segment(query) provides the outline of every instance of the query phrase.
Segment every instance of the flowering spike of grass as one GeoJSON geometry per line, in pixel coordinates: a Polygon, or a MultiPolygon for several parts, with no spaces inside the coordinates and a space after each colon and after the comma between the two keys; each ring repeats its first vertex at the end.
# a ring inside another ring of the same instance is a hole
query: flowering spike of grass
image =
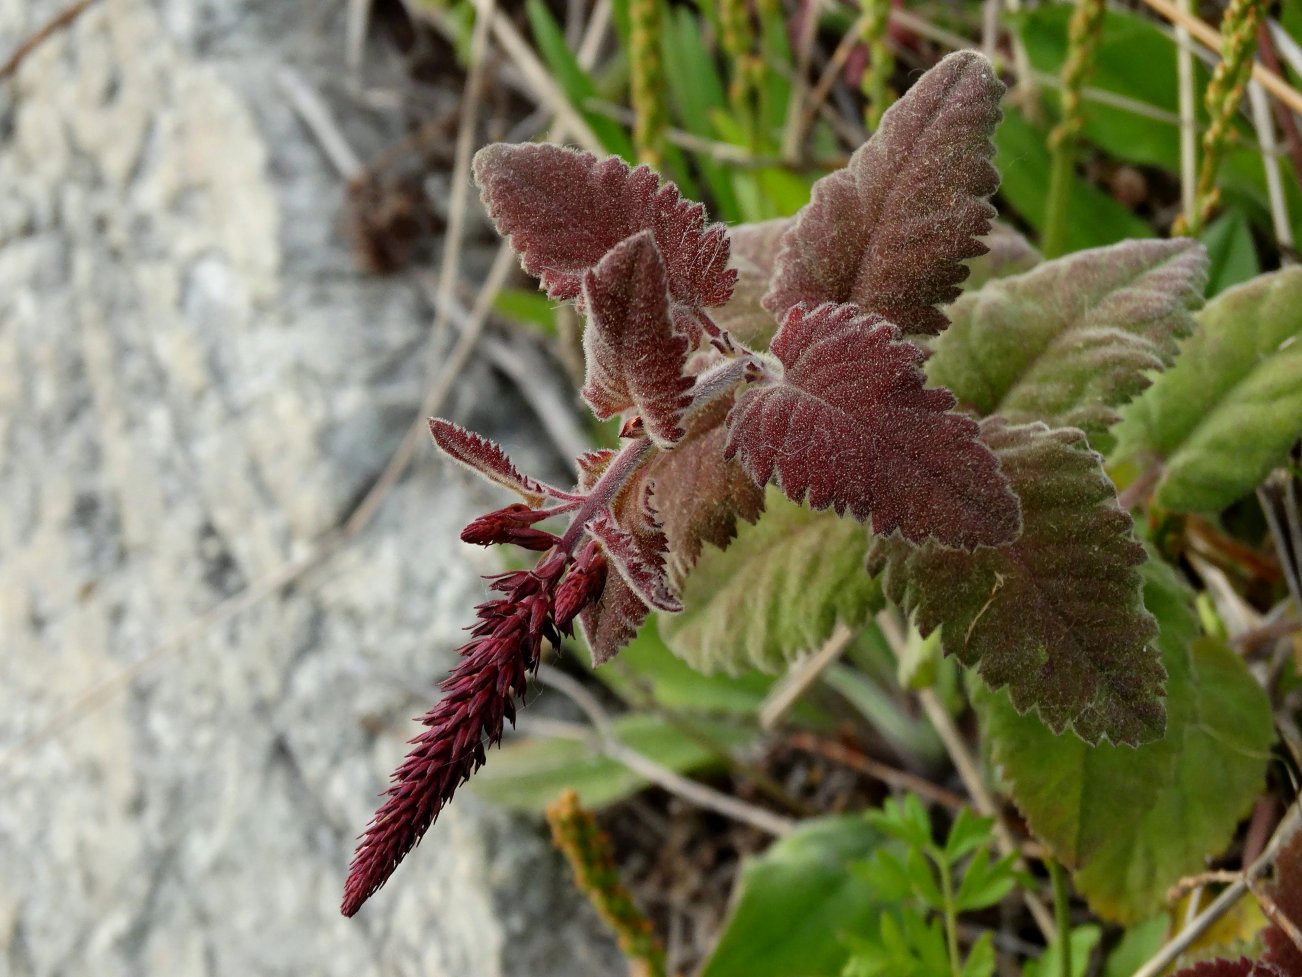
{"type": "Polygon", "coordinates": [[[894,70],[894,58],[888,43],[890,0],[861,0],[866,20],[859,39],[868,47],[869,61],[861,81],[861,87],[866,100],[866,121],[869,131],[876,131],[885,110],[889,107],[890,93],[888,87],[890,78],[894,70]]]}
{"type": "Polygon", "coordinates": [[[661,0],[631,0],[629,7],[630,26],[631,100],[636,116],[634,140],[641,161],[655,168],[660,168],[664,134],[667,126],[666,81],[660,45],[664,31],[661,0]]]}
{"type": "Polygon", "coordinates": [[[614,933],[621,949],[632,964],[631,972],[640,977],[666,977],[665,951],[654,933],[650,922],[636,905],[618,874],[609,837],[600,831],[592,814],[581,806],[577,793],[569,789],[545,811],[555,845],[567,858],[574,872],[576,883],[614,933]]]}
{"type": "Polygon", "coordinates": [[[1205,102],[1210,121],[1203,138],[1203,153],[1195,195],[1194,211],[1179,218],[1173,231],[1196,237],[1220,200],[1215,181],[1234,119],[1245,93],[1251,77],[1259,26],[1267,6],[1262,0],[1231,0],[1223,17],[1221,28],[1221,57],[1206,91],[1205,102]]]}

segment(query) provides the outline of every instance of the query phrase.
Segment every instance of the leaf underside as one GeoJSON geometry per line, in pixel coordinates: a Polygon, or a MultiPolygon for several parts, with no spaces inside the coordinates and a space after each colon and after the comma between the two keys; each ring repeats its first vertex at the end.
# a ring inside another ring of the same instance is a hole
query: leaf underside
{"type": "Polygon", "coordinates": [[[1167,672],[1167,736],[1135,749],[1106,745],[1091,748],[1072,735],[1055,735],[1032,715],[1019,716],[1004,694],[981,693],[976,699],[993,760],[1009,784],[1013,798],[1036,834],[1065,865],[1075,869],[1076,886],[1099,915],[1122,923],[1137,923],[1165,901],[1168,888],[1182,877],[1204,869],[1208,857],[1221,853],[1262,787],[1273,732],[1266,695],[1238,657],[1225,644],[1199,637],[1187,591],[1164,564],[1152,559],[1143,568],[1145,604],[1161,624],[1158,643],[1167,672]]]}
{"type": "Polygon", "coordinates": [[[661,447],[670,447],[685,434],[680,419],[690,404],[692,380],[684,371],[690,348],[688,337],[676,328],[670,315],[667,272],[652,234],[646,230],[616,245],[584,279],[584,296],[590,319],[583,338],[588,375],[581,394],[599,419],[606,419],[629,409],[638,411],[652,440],[661,447]]]}
{"type": "Polygon", "coordinates": [[[1022,502],[1024,533],[1012,544],[968,553],[947,551],[931,543],[915,548],[898,539],[874,538],[869,557],[869,572],[881,574],[885,595],[910,614],[924,636],[942,625],[942,650],[978,670],[990,688],[1007,688],[1018,711],[1034,710],[1057,733],[1070,726],[1085,741],[1137,744],[1161,737],[1165,718],[1161,697],[1165,674],[1152,642],[1157,627],[1141,601],[1138,567],[1145,551],[1133,537],[1131,516],[1118,508],[1114,488],[1080,430],[1050,429],[1042,424],[1011,426],[998,417],[982,422],[983,435],[1022,502]]]}
{"type": "MultiPolygon", "coordinates": [[[[634,637],[653,606],[673,612],[682,609],[681,601],[669,581],[665,561],[668,544],[653,502],[654,483],[644,474],[630,483],[617,497],[609,512],[601,515],[588,527],[591,534],[601,541],[610,565],[601,597],[580,614],[580,622],[591,651],[594,667],[609,660],[634,637]]],[[[581,474],[580,486],[592,473],[581,474]]]]}
{"type": "Polygon", "coordinates": [[[764,302],[778,318],[798,303],[849,302],[884,317],[909,334],[937,334],[946,327],[946,317],[935,306],[955,300],[968,273],[962,262],[987,251],[978,238],[989,232],[995,210],[987,201],[1000,181],[990,161],[994,152],[991,137],[1000,118],[999,101],[1005,89],[987,58],[969,51],[951,54],[927,73],[885,114],[877,131],[852,157],[847,166],[815,183],[810,201],[784,236],[773,285],[764,302]]]}
{"type": "Polygon", "coordinates": [[[1116,432],[1115,458],[1161,463],[1163,473],[1155,492],[1156,501],[1166,509],[1216,512],[1255,489],[1274,466],[1285,461],[1290,445],[1302,435],[1302,268],[1291,268],[1258,277],[1215,297],[1198,316],[1199,330],[1183,344],[1175,366],[1155,379],[1152,386],[1123,410],[1116,432]]]}
{"type": "Polygon", "coordinates": [[[759,485],[775,482],[794,501],[851,514],[861,521],[872,520],[873,532],[884,537],[898,529],[907,540],[934,539],[946,546],[967,548],[1009,541],[1021,530],[1018,504],[990,451],[979,440],[976,422],[951,410],[955,399],[945,390],[926,388],[920,366],[923,355],[914,344],[898,340],[894,326],[851,305],[791,309],[773,342],[772,351],[786,368],[782,381],[748,388],[739,397],[729,419],[727,457],[736,456],[759,485]]]}
{"type": "Polygon", "coordinates": [[[782,235],[793,222],[793,218],[778,218],[758,223],[738,225],[729,229],[731,245],[730,267],[737,271],[738,277],[729,301],[712,313],[714,322],[736,339],[752,349],[763,349],[767,347],[777,327],[776,319],[761,303],[768,290],[782,235]]]}
{"type": "Polygon", "coordinates": [[[683,601],[686,611],[660,621],[661,634],[672,650],[699,671],[738,673],[752,667],[776,673],[804,652],[815,650],[829,638],[838,622],[854,627],[864,624],[881,605],[879,586],[863,570],[869,535],[861,524],[828,512],[816,512],[791,502],[775,489],[769,489],[765,513],[752,525],[742,526],[726,550],[707,546],[683,586],[683,601]]]}
{"type": "Polygon", "coordinates": [[[753,524],[764,508],[765,493],[736,461],[724,459],[726,436],[725,420],[734,400],[730,393],[710,403],[688,421],[686,434],[671,451],[657,454],[649,466],[648,477],[656,481],[658,507],[669,550],[668,563],[671,580],[680,584],[699,558],[705,543],[725,549],[737,533],[739,519],[753,524]]]}
{"type": "Polygon", "coordinates": [[[737,273],[728,269],[729,243],[725,226],[706,223],[703,205],[684,200],[674,184],[660,185],[659,177],[646,166],[631,168],[616,156],[599,161],[591,154],[549,144],[494,144],[477,151],[472,168],[489,214],[500,234],[509,240],[527,272],[538,277],[553,299],[579,299],[583,278],[616,244],[641,231],[651,230],[667,268],[670,292],[676,304],[690,308],[720,306],[728,300],[737,273]]]}
{"type": "Polygon", "coordinates": [[[1206,252],[1197,241],[1177,239],[1132,241],[1078,253],[1042,264],[1027,273],[991,283],[978,292],[965,294],[947,310],[953,324],[936,342],[926,368],[931,382],[948,387],[962,404],[982,416],[998,414],[1017,424],[1040,419],[1053,426],[1073,426],[1083,429],[1096,449],[1104,450],[1105,430],[1117,419],[1116,409],[1149,385],[1145,373],[1169,365],[1176,356],[1177,341],[1194,331],[1194,311],[1201,306],[1207,266],[1206,252]]]}
{"type": "Polygon", "coordinates": [[[429,418],[430,433],[438,447],[454,460],[499,485],[518,494],[531,506],[541,505],[547,494],[547,487],[542,483],[519,472],[501,447],[492,441],[441,418],[429,418]]]}

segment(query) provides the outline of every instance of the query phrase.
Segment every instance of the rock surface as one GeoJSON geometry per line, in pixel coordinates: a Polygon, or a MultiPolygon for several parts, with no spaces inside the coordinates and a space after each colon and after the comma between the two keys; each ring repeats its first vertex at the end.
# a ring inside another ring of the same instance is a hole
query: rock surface
{"type": "MultiPolygon", "coordinates": [[[[366,532],[299,582],[128,673],[217,603],[304,553],[374,479],[420,402],[431,312],[410,282],[361,276],[338,230],[342,184],[277,87],[276,72],[287,63],[323,86],[341,62],[343,5],[248,0],[108,0],[44,44],[0,91],[0,851],[0,974],[61,974],[419,974],[432,977],[616,975],[622,968],[536,826],[503,817],[463,793],[391,883],[352,921],[337,915],[350,850],[436,681],[448,667],[490,561],[456,541],[458,527],[495,500],[425,451],[366,532]],[[74,703],[51,736],[30,739],[74,703]]],[[[505,416],[510,396],[477,366],[448,414],[504,438],[523,466],[547,462],[526,446],[543,441],[505,416]]],[[[0,52],[6,53],[64,2],[0,0],[0,52]]],[[[372,151],[400,133],[352,104],[339,108],[345,130],[372,151]]]]}

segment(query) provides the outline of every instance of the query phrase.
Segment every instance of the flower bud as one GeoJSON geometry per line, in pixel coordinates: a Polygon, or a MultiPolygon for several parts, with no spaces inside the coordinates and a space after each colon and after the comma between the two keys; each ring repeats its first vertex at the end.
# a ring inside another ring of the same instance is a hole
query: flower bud
{"type": "Polygon", "coordinates": [[[554,603],[553,619],[558,630],[572,636],[572,623],[582,610],[598,599],[603,591],[607,572],[606,561],[596,543],[591,543],[579,557],[573,566],[557,587],[554,603]]]}
{"type": "Polygon", "coordinates": [[[531,528],[532,524],[548,517],[548,512],[532,509],[522,503],[514,503],[503,508],[479,517],[466,526],[459,537],[465,542],[478,545],[513,544],[529,550],[544,551],[552,547],[557,541],[557,537],[545,531],[531,528]]]}

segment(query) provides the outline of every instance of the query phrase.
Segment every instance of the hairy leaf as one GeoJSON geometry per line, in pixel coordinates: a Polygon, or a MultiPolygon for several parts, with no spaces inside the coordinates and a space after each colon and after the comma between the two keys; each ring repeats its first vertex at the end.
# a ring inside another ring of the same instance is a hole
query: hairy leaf
{"type": "Polygon", "coordinates": [[[1004,694],[977,697],[994,760],[1035,833],[1059,860],[1076,870],[1075,883],[1097,913],[1115,921],[1137,922],[1165,902],[1166,890],[1181,877],[1204,869],[1207,857],[1221,852],[1262,787],[1273,731],[1266,696],[1239,658],[1220,642],[1198,636],[1187,591],[1164,564],[1152,559],[1143,569],[1145,603],[1160,623],[1158,643],[1167,672],[1167,736],[1135,749],[1106,745],[1091,748],[1072,736],[1056,736],[1033,716],[1019,716],[1004,694]]]}
{"type": "MultiPolygon", "coordinates": [[[[606,662],[634,637],[653,606],[670,611],[681,609],[681,603],[668,581],[665,565],[668,544],[653,502],[654,483],[644,474],[631,482],[617,497],[609,512],[599,515],[588,527],[588,531],[601,542],[614,572],[608,573],[600,599],[581,613],[580,622],[592,653],[594,667],[606,662]]],[[[595,466],[605,467],[609,459],[593,452],[595,466]]],[[[581,472],[580,485],[593,476],[592,472],[581,472]]]]}
{"type": "Polygon", "coordinates": [[[881,910],[881,901],[870,884],[846,869],[846,864],[868,858],[881,842],[881,836],[860,814],[806,821],[794,833],[774,843],[763,855],[744,864],[735,899],[722,935],[700,977],[839,977],[850,953],[843,936],[871,928],[881,910]]]}
{"type": "Polygon", "coordinates": [[[707,546],[683,585],[684,612],[660,621],[661,632],[670,648],[700,671],[738,673],[751,667],[776,672],[801,654],[819,648],[840,621],[852,626],[862,625],[880,606],[879,587],[863,570],[868,535],[862,525],[829,512],[815,512],[795,504],[771,488],[764,513],[754,525],[743,525],[726,551],[707,546]]]}
{"type": "Polygon", "coordinates": [[[731,394],[713,400],[689,420],[686,434],[671,451],[658,453],[649,466],[648,474],[657,484],[657,502],[669,550],[668,562],[671,579],[680,583],[699,557],[704,542],[725,549],[736,534],[738,519],[753,523],[764,509],[764,492],[736,461],[724,459],[726,436],[725,420],[734,400],[731,394]]]}
{"type": "Polygon", "coordinates": [[[789,218],[780,218],[754,224],[739,225],[729,229],[731,245],[730,267],[737,271],[738,277],[731,297],[727,303],[712,313],[715,323],[750,348],[766,348],[778,326],[775,318],[761,303],[768,289],[782,236],[793,221],[789,218]]]}
{"type": "Polygon", "coordinates": [[[1022,501],[1024,532],[1013,544],[969,553],[946,551],[933,544],[912,548],[900,539],[874,539],[869,558],[869,572],[881,573],[885,595],[912,615],[923,636],[942,626],[942,650],[977,669],[990,688],[1007,687],[1018,710],[1035,709],[1055,732],[1071,726],[1083,740],[1135,744],[1161,737],[1165,720],[1161,697],[1164,674],[1157,650],[1150,644],[1157,628],[1142,604],[1137,566],[1144,561],[1144,549],[1133,537],[1131,517],[1118,507],[1114,487],[1078,429],[1050,429],[1041,423],[1012,427],[998,417],[982,422],[983,434],[1022,501]]]}
{"type": "MultiPolygon", "coordinates": [[[[1281,913],[1297,928],[1302,928],[1302,831],[1296,830],[1283,845],[1276,859],[1274,884],[1270,888],[1270,893],[1281,913]]],[[[1285,974],[1295,975],[1302,974],[1302,950],[1278,924],[1274,922],[1262,934],[1265,945],[1264,961],[1276,967],[1285,974]]]]}
{"type": "Polygon", "coordinates": [[[539,481],[521,474],[500,446],[492,441],[441,418],[429,418],[429,425],[432,436],[437,446],[457,462],[483,475],[493,482],[518,494],[531,506],[538,506],[544,501],[550,487],[539,481]]]}
{"type": "Polygon", "coordinates": [[[781,382],[754,386],[741,393],[730,416],[726,456],[737,456],[759,485],[774,480],[793,501],[849,513],[863,522],[871,517],[874,533],[885,536],[897,529],[910,541],[934,538],[944,545],[967,548],[1014,539],[1020,528],[1018,504],[990,451],[980,443],[975,422],[951,411],[955,399],[945,390],[924,388],[920,349],[899,339],[892,325],[851,305],[825,305],[812,309],[801,306],[789,311],[771,347],[786,370],[781,382]]]}
{"type": "Polygon", "coordinates": [[[662,554],[664,549],[662,533],[649,545],[620,528],[606,514],[601,514],[588,525],[589,532],[600,541],[611,564],[644,603],[658,609],[673,612],[681,610],[683,606],[670,587],[666,574],[662,554]]]}
{"type": "Polygon", "coordinates": [[[988,200],[1000,181],[990,161],[995,151],[990,139],[1000,118],[999,101],[1004,89],[988,59],[972,51],[952,53],[922,77],[884,116],[877,131],[852,157],[847,167],[820,180],[813,188],[811,200],[784,237],[774,282],[764,304],[779,317],[799,303],[850,302],[884,317],[909,334],[936,334],[945,328],[946,318],[935,306],[955,300],[968,273],[962,262],[987,251],[978,238],[989,231],[995,212],[988,200]]]}
{"type": "MultiPolygon", "coordinates": [[[[989,282],[1029,271],[1042,261],[1042,255],[1021,233],[1003,222],[994,220],[989,233],[981,239],[988,252],[970,259],[966,263],[969,273],[963,284],[963,290],[968,293],[975,292],[989,282]]],[[[947,309],[945,314],[953,320],[952,312],[947,309]]]]}
{"type": "Polygon", "coordinates": [[[1026,274],[993,282],[978,292],[966,294],[948,309],[953,325],[936,343],[927,367],[928,379],[953,391],[959,402],[982,416],[998,414],[1017,424],[1040,419],[1051,425],[1081,427],[1096,448],[1117,416],[1116,409],[1149,385],[1144,371],[1166,367],[1175,357],[1177,340],[1194,331],[1193,313],[1201,304],[1207,276],[1207,255],[1200,243],[1179,237],[1170,241],[1131,241],[1077,253],[1039,266],[1026,274]]]}
{"type": "Polygon", "coordinates": [[[632,169],[616,156],[599,161],[592,154],[546,144],[494,144],[477,151],[472,167],[491,219],[521,257],[524,270],[539,277],[552,299],[578,299],[584,274],[619,242],[640,231],[651,230],[667,268],[670,293],[677,304],[688,307],[719,306],[728,300],[737,273],[727,269],[729,245],[725,226],[706,223],[703,205],[683,200],[674,184],[660,185],[658,176],[645,165],[632,169]]]}
{"type": "Polygon", "coordinates": [[[1162,507],[1183,511],[1217,511],[1249,492],[1286,456],[1290,445],[1302,435],[1302,268],[1291,268],[1261,276],[1215,297],[1198,316],[1200,329],[1183,345],[1177,363],[1122,412],[1123,419],[1116,429],[1116,458],[1160,462],[1164,468],[1154,496],[1162,507]]]}
{"type": "Polygon", "coordinates": [[[686,361],[691,348],[687,336],[676,328],[670,316],[667,272],[651,231],[639,232],[617,245],[584,277],[584,298],[591,319],[583,337],[588,374],[582,394],[598,418],[605,419],[632,408],[639,412],[651,439],[662,447],[669,447],[685,433],[680,421],[691,400],[692,378],[686,375],[686,361]]]}
{"type": "Polygon", "coordinates": [[[650,608],[633,590],[621,574],[609,573],[598,602],[585,608],[579,618],[584,637],[589,647],[593,665],[600,666],[611,659],[634,638],[650,612],[650,608]]]}

